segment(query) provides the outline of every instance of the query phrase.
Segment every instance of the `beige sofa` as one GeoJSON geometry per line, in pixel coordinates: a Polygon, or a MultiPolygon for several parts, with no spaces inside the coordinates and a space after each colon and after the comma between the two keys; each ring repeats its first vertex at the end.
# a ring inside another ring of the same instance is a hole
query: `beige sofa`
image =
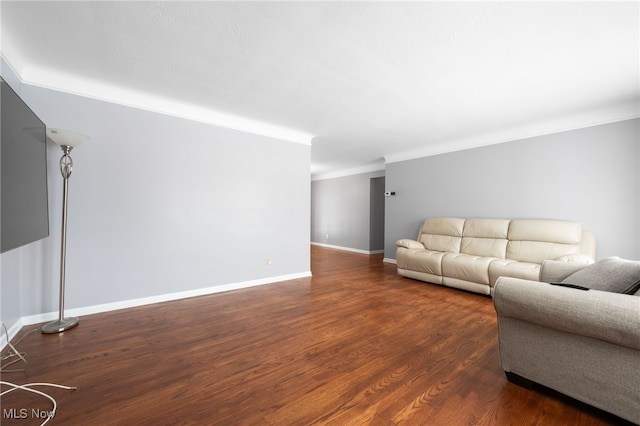
{"type": "MultiPolygon", "coordinates": [[[[510,381],[529,388],[538,383],[581,401],[640,425],[640,290],[626,294],[591,289],[587,291],[514,278],[501,277],[496,284],[493,301],[497,314],[501,365],[510,381]]],[[[570,275],[575,269],[557,262],[544,262],[540,279],[545,282],[573,282],[570,275]]],[[[635,281],[640,277],[636,268],[635,281]]],[[[607,279],[601,279],[601,283],[606,284],[607,279]]]]}
{"type": "Polygon", "coordinates": [[[397,241],[397,271],[401,276],[489,295],[499,277],[504,276],[538,281],[542,261],[550,259],[573,263],[593,264],[595,253],[595,238],[590,232],[583,230],[581,224],[575,222],[554,220],[520,219],[514,220],[500,219],[427,218],[422,225],[416,240],[402,239],[397,241]]]}

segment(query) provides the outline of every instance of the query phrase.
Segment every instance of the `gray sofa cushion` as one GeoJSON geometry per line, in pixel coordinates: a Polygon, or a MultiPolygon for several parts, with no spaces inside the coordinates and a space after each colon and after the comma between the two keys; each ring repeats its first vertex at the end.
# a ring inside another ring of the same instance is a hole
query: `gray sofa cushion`
{"type": "Polygon", "coordinates": [[[567,284],[572,284],[596,290],[629,294],[633,294],[640,289],[640,261],[634,261],[622,259],[618,257],[611,257],[599,261],[591,265],[587,266],[572,274],[561,282],[567,284]]]}

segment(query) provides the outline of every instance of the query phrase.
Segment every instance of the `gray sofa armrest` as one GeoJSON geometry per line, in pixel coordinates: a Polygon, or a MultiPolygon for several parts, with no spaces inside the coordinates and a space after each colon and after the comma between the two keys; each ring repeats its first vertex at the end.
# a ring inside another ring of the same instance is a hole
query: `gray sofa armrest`
{"type": "Polygon", "coordinates": [[[640,297],[636,296],[592,290],[585,291],[515,278],[502,277],[496,282],[493,301],[498,316],[510,317],[545,327],[596,339],[640,351],[640,297]]]}
{"type": "Polygon", "coordinates": [[[544,260],[541,266],[539,277],[539,281],[547,283],[556,282],[560,282],[575,272],[587,266],[587,263],[571,262],[556,260],[544,260]]]}
{"type": "Polygon", "coordinates": [[[401,247],[409,249],[424,249],[425,247],[423,244],[417,241],[408,239],[403,239],[396,241],[396,247],[401,247]]]}

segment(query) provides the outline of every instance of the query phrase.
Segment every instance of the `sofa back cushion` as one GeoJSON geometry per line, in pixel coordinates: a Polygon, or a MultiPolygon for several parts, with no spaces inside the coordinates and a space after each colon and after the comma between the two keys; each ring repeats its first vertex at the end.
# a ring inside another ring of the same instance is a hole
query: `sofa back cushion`
{"type": "Polygon", "coordinates": [[[579,223],[567,221],[545,220],[512,220],[509,227],[508,236],[509,241],[507,245],[506,258],[520,261],[541,264],[545,259],[556,259],[564,255],[580,253],[580,245],[582,234],[582,227],[579,223]]]}
{"type": "Polygon", "coordinates": [[[510,220],[502,219],[468,219],[465,221],[460,252],[467,254],[486,257],[492,257],[504,259],[506,254],[507,238],[509,228],[510,220]]]}
{"type": "Polygon", "coordinates": [[[430,218],[425,220],[421,228],[418,240],[423,243],[426,249],[435,251],[459,253],[465,220],[457,218],[430,218]]]}

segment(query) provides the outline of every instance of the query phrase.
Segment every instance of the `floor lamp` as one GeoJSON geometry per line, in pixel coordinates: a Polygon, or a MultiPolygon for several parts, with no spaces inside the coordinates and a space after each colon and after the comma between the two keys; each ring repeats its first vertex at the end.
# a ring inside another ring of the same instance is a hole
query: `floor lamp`
{"type": "Polygon", "coordinates": [[[79,318],[75,317],[64,317],[65,276],[66,268],[66,245],[67,223],[68,183],[73,167],[73,163],[70,153],[73,148],[89,140],[87,136],[73,132],[57,129],[51,129],[47,128],[47,135],[50,140],[62,148],[63,154],[60,160],[60,169],[63,179],[62,231],[61,238],[60,284],[59,305],[59,318],[46,324],[41,328],[41,332],[46,334],[63,332],[75,326],[79,323],[79,318]]]}

